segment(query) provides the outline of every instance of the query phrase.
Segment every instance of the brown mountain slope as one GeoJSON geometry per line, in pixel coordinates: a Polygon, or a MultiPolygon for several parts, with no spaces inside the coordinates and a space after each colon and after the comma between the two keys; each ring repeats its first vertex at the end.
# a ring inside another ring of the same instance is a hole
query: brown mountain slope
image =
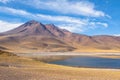
{"type": "Polygon", "coordinates": [[[45,25],[36,21],[32,20],[32,21],[27,22],[19,27],[14,29],[0,34],[0,46],[9,49],[10,51],[17,52],[32,52],[49,51],[71,51],[88,52],[97,51],[101,52],[103,51],[107,52],[111,51],[116,52],[120,52],[120,37],[110,36],[105,35],[97,36],[89,36],[78,34],[72,33],[66,30],[62,29],[59,28],[52,24],[47,24],[45,25]]]}
{"type": "Polygon", "coordinates": [[[7,48],[12,51],[13,51],[17,50],[16,51],[30,52],[34,51],[33,52],[39,51],[37,52],[42,51],[72,51],[74,48],[75,50],[75,48],[67,44],[63,41],[58,39],[51,31],[48,31],[50,30],[46,28],[45,25],[42,24],[36,21],[30,21],[22,25],[17,28],[10,31],[8,31],[4,33],[1,34],[0,39],[0,45],[7,48]]]}

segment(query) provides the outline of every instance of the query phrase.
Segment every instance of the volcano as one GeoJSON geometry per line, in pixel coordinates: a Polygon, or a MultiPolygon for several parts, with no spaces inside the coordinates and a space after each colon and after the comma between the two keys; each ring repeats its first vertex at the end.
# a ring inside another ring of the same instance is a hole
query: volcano
{"type": "Polygon", "coordinates": [[[64,52],[68,51],[83,52],[97,52],[95,51],[102,52],[120,52],[120,37],[114,36],[105,35],[91,36],[83,35],[70,32],[64,29],[61,29],[56,26],[53,24],[43,24],[37,21],[33,20],[31,20],[20,26],[12,30],[2,33],[0,33],[0,46],[6,49],[12,52],[22,52],[26,53],[33,52],[64,52]]]}

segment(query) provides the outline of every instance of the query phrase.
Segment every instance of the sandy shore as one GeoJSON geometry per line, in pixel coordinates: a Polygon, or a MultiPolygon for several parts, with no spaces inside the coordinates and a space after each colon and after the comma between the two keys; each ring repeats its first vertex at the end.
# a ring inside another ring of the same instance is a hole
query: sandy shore
{"type": "Polygon", "coordinates": [[[120,52],[115,52],[117,53],[113,52],[115,53],[109,52],[41,52],[37,53],[15,53],[13,54],[23,55],[27,55],[25,56],[29,55],[33,55],[32,56],[36,55],[38,56],[41,55],[39,56],[44,55],[119,55],[120,57],[120,52]]]}
{"type": "Polygon", "coordinates": [[[87,53],[83,52],[85,53],[71,52],[42,52],[38,53],[13,53],[16,54],[19,56],[25,57],[36,58],[40,58],[48,56],[89,56],[96,57],[107,58],[116,59],[120,59],[120,53],[97,53],[93,52],[93,53],[88,52],[90,53],[87,53]]]}

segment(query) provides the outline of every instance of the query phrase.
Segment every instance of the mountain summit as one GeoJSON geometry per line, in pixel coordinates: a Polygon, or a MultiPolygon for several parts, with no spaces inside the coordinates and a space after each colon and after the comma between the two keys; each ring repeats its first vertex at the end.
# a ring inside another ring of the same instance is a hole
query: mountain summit
{"type": "Polygon", "coordinates": [[[19,27],[12,30],[4,33],[5,34],[9,34],[7,35],[13,34],[17,34],[30,35],[51,35],[51,34],[45,26],[46,25],[42,25],[44,24],[38,22],[34,20],[30,20],[32,21],[27,22],[24,24],[20,26],[19,27]]]}
{"type": "Polygon", "coordinates": [[[37,21],[33,20],[31,20],[20,26],[12,30],[2,33],[1,32],[0,41],[0,46],[6,48],[11,51],[16,52],[32,52],[49,51],[69,51],[86,52],[91,52],[93,51],[104,52],[108,51],[107,52],[111,51],[116,52],[120,52],[120,37],[110,36],[105,35],[97,36],[90,36],[78,34],[72,33],[66,30],[62,29],[61,29],[57,27],[53,24],[43,24],[37,21]]]}

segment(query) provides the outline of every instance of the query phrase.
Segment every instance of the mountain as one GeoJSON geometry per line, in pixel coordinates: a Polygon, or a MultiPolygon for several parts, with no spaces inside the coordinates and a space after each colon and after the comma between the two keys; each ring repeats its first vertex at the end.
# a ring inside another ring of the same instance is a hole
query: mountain
{"type": "Polygon", "coordinates": [[[58,51],[63,52],[67,51],[84,52],[96,52],[94,51],[101,52],[120,52],[120,37],[104,35],[93,36],[89,36],[85,35],[77,34],[70,32],[64,29],[61,29],[57,27],[53,24],[43,24],[34,20],[31,20],[20,26],[14,29],[0,34],[0,47],[13,52],[27,52],[27,53],[31,52],[50,51],[58,51]]]}

